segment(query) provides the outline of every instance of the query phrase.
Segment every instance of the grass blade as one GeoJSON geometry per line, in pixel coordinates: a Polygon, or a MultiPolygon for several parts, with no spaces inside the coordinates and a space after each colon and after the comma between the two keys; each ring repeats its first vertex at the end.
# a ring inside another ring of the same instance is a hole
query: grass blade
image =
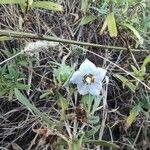
{"type": "Polygon", "coordinates": [[[36,116],[40,117],[42,121],[46,123],[48,126],[52,126],[53,123],[47,115],[42,113],[43,112],[41,112],[31,103],[30,102],[18,89],[14,89],[14,93],[19,102],[21,103],[30,110],[34,112],[36,115],[36,116]]]}
{"type": "Polygon", "coordinates": [[[58,11],[63,11],[63,7],[60,5],[59,4],[47,1],[36,1],[38,2],[33,2],[31,6],[32,7],[41,8],[49,10],[58,11]]]}
{"type": "Polygon", "coordinates": [[[139,114],[142,109],[141,110],[141,105],[139,104],[135,106],[131,109],[130,114],[127,118],[125,125],[126,131],[128,129],[136,118],[137,115],[139,114]]]}
{"type": "Polygon", "coordinates": [[[23,0],[0,0],[0,4],[18,4],[26,2],[23,0]]]}
{"type": "Polygon", "coordinates": [[[114,13],[111,13],[107,15],[106,19],[108,27],[108,30],[111,37],[116,37],[117,35],[117,30],[116,23],[114,15],[114,13]]]}
{"type": "Polygon", "coordinates": [[[83,17],[80,23],[81,26],[85,25],[97,19],[97,17],[93,15],[89,15],[91,16],[87,16],[83,17]]]}
{"type": "Polygon", "coordinates": [[[138,31],[131,25],[127,23],[124,23],[123,25],[132,31],[134,34],[138,39],[141,45],[142,43],[143,45],[143,39],[140,35],[138,31]]]}
{"type": "Polygon", "coordinates": [[[111,142],[102,140],[84,140],[83,143],[88,144],[92,144],[99,145],[112,148],[113,149],[119,149],[121,148],[117,145],[111,142]]]}

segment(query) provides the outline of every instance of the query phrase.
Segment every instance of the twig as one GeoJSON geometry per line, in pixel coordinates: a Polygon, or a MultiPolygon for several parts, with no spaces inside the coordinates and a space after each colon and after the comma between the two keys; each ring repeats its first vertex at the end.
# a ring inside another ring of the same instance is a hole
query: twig
{"type": "Polygon", "coordinates": [[[107,95],[108,87],[109,79],[106,75],[106,89],[104,90],[103,97],[103,119],[101,125],[100,133],[99,136],[99,140],[102,140],[103,132],[104,132],[105,124],[107,117],[107,106],[108,108],[107,103],[107,95]]]}
{"type": "MultiPolygon", "coordinates": [[[[30,86],[32,82],[32,78],[33,72],[31,70],[29,73],[28,82],[29,87],[30,86]]],[[[29,97],[30,93],[30,89],[31,91],[30,87],[27,91],[27,94],[29,97]]],[[[32,68],[32,62],[29,61],[29,67],[32,68]]]]}
{"type": "Polygon", "coordinates": [[[143,121],[139,129],[135,139],[132,146],[133,146],[133,149],[137,141],[140,134],[141,130],[143,126],[144,120],[143,121]]]}
{"type": "MultiPolygon", "coordinates": [[[[77,45],[88,46],[100,48],[111,49],[118,50],[120,50],[118,51],[123,50],[127,51],[128,49],[124,47],[120,47],[114,46],[103,45],[91,43],[85,42],[81,42],[73,40],[63,39],[55,37],[42,35],[43,34],[36,34],[21,32],[14,31],[8,30],[0,30],[0,36],[4,36],[16,38],[25,38],[36,39],[41,40],[54,41],[62,43],[65,43],[77,45]]],[[[131,51],[140,52],[145,52],[149,53],[149,51],[144,49],[130,49],[131,51]]]]}

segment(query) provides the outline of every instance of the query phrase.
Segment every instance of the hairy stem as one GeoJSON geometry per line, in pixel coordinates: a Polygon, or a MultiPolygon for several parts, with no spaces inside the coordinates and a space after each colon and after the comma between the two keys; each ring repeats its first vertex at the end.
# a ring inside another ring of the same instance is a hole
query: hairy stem
{"type": "MultiPolygon", "coordinates": [[[[0,30],[0,36],[4,36],[16,38],[26,38],[35,39],[42,40],[53,41],[63,43],[73,44],[77,45],[88,46],[107,49],[122,50],[123,50],[127,51],[128,49],[124,47],[120,47],[114,46],[103,45],[91,43],[83,42],[72,40],[65,39],[49,36],[44,35],[40,34],[36,34],[21,32],[14,31],[8,30],[0,30]]],[[[149,51],[144,49],[129,49],[132,51],[142,52],[146,52],[149,53],[149,51]]]]}

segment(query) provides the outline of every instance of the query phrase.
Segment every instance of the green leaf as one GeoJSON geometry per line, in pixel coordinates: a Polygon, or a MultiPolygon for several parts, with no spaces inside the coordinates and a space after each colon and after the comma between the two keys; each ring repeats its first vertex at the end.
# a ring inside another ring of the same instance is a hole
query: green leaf
{"type": "Polygon", "coordinates": [[[79,134],[80,138],[78,140],[77,138],[70,140],[72,141],[68,141],[69,150],[80,150],[82,146],[83,136],[84,138],[85,133],[83,132],[81,132],[80,136],[79,134]]]}
{"type": "Polygon", "coordinates": [[[60,66],[56,69],[54,69],[54,75],[59,83],[61,85],[67,82],[67,81],[70,77],[71,76],[73,71],[74,71],[74,68],[69,66],[65,64],[60,64],[60,66]]]}
{"type": "Polygon", "coordinates": [[[92,104],[93,101],[95,96],[93,96],[89,94],[82,96],[81,103],[82,103],[85,110],[89,113],[90,113],[92,104]]]}
{"type": "Polygon", "coordinates": [[[24,0],[0,0],[0,4],[17,4],[24,3],[24,0]]]}
{"type": "Polygon", "coordinates": [[[40,94],[40,99],[42,99],[50,95],[51,93],[52,95],[52,91],[48,91],[46,92],[41,95],[40,94]]]}
{"type": "Polygon", "coordinates": [[[136,88],[136,86],[132,83],[130,83],[132,82],[128,80],[128,79],[121,75],[117,74],[115,74],[114,77],[115,77],[122,81],[124,83],[122,84],[128,86],[129,89],[133,92],[135,92],[136,88]]]}
{"type": "Polygon", "coordinates": [[[29,7],[30,6],[31,6],[33,2],[33,0],[28,0],[29,7]]]}
{"type": "Polygon", "coordinates": [[[21,83],[17,83],[16,86],[16,88],[22,90],[26,90],[30,89],[30,85],[28,85],[21,83]]]}
{"type": "Polygon", "coordinates": [[[91,15],[89,16],[87,16],[83,17],[79,25],[81,25],[82,26],[87,24],[97,19],[97,16],[91,15]]]}
{"type": "Polygon", "coordinates": [[[134,73],[134,75],[138,75],[139,73],[139,71],[135,66],[131,65],[131,67],[134,73]]]}
{"type": "Polygon", "coordinates": [[[98,105],[99,106],[102,99],[102,96],[96,96],[94,99],[93,107],[92,112],[93,115],[96,109],[97,107],[98,109],[98,105]]]}
{"type": "Polygon", "coordinates": [[[57,105],[61,108],[61,119],[59,120],[64,120],[66,115],[65,116],[66,113],[64,112],[68,109],[69,105],[69,101],[61,96],[62,95],[59,95],[57,101],[56,100],[57,105]]]}
{"type": "Polygon", "coordinates": [[[14,38],[5,36],[0,36],[0,41],[5,41],[12,40],[14,38]]]}
{"type": "Polygon", "coordinates": [[[13,98],[14,90],[12,89],[10,89],[8,97],[8,101],[11,101],[13,98]]]}
{"type": "Polygon", "coordinates": [[[86,13],[88,6],[89,0],[81,0],[81,10],[84,12],[82,13],[86,13]]]}
{"type": "Polygon", "coordinates": [[[59,4],[47,1],[36,1],[38,2],[33,2],[31,7],[41,8],[49,10],[58,11],[63,11],[63,7],[60,5],[59,4]]]}
{"type": "Polygon", "coordinates": [[[119,149],[121,148],[117,145],[111,142],[102,140],[83,140],[83,143],[86,144],[90,144],[91,145],[92,144],[99,145],[112,148],[113,149],[119,149]]]}
{"type": "Polygon", "coordinates": [[[68,108],[69,104],[69,103],[66,99],[61,96],[60,95],[57,101],[57,105],[64,110],[66,110],[68,108]]]}
{"type": "Polygon", "coordinates": [[[116,37],[117,35],[117,30],[116,23],[114,15],[114,13],[111,13],[107,15],[106,19],[108,27],[108,30],[111,37],[116,37]]]}
{"type": "MultiPolygon", "coordinates": [[[[135,66],[131,65],[132,70],[133,70],[132,74],[138,78],[139,80],[143,80],[145,78],[143,77],[145,73],[143,72],[141,71],[143,70],[138,70],[135,66]]],[[[137,81],[137,83],[138,83],[138,82],[137,81]]]]}
{"type": "Polygon", "coordinates": [[[97,124],[98,124],[100,120],[99,116],[90,116],[89,119],[89,124],[94,124],[92,125],[97,124]]]}
{"type": "Polygon", "coordinates": [[[21,9],[22,13],[24,13],[28,10],[27,9],[26,3],[23,3],[19,4],[19,5],[21,9]]]}
{"type": "Polygon", "coordinates": [[[8,89],[3,88],[2,90],[0,87],[0,96],[1,96],[5,95],[8,91],[8,89]]]}
{"type": "Polygon", "coordinates": [[[125,4],[125,8],[123,8],[122,13],[123,14],[127,15],[126,14],[128,10],[129,4],[126,0],[125,4]]]}
{"type": "Polygon", "coordinates": [[[145,67],[149,62],[150,64],[150,55],[148,55],[144,60],[142,65],[141,68],[145,68],[145,67]]]}
{"type": "Polygon", "coordinates": [[[131,25],[131,24],[125,23],[122,25],[124,26],[131,30],[138,39],[141,45],[142,43],[143,45],[143,39],[140,35],[138,31],[131,25]]]}
{"type": "Polygon", "coordinates": [[[126,129],[128,129],[136,118],[136,117],[140,112],[142,109],[140,104],[139,104],[135,106],[134,106],[130,112],[130,114],[127,118],[125,125],[126,129]]]}
{"type": "Polygon", "coordinates": [[[100,128],[100,125],[96,125],[98,126],[94,127],[90,130],[85,133],[86,137],[90,137],[94,135],[96,133],[97,133],[100,128]]]}
{"type": "Polygon", "coordinates": [[[33,111],[36,115],[37,116],[41,118],[43,122],[45,122],[48,126],[48,127],[52,126],[53,123],[46,114],[44,114],[41,112],[32,104],[30,102],[19,90],[15,88],[14,91],[14,93],[19,102],[21,103],[26,107],[32,112],[33,111]]]}
{"type": "Polygon", "coordinates": [[[107,23],[106,18],[101,29],[99,33],[101,35],[102,35],[107,26],[107,23]]]}

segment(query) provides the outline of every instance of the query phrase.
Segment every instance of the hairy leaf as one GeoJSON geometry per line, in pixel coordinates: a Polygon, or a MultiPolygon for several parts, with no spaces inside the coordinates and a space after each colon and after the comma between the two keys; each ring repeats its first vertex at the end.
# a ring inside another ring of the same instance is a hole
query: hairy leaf
{"type": "Polygon", "coordinates": [[[12,37],[2,36],[0,36],[0,41],[5,41],[14,39],[12,37]]]}
{"type": "Polygon", "coordinates": [[[94,135],[96,133],[97,133],[100,128],[100,125],[98,125],[94,127],[90,130],[86,132],[85,133],[86,137],[90,137],[94,135]]]}
{"type": "Polygon", "coordinates": [[[88,144],[92,145],[91,144],[99,145],[112,148],[113,149],[119,149],[121,148],[117,145],[111,142],[102,140],[84,140],[83,143],[88,144]]]}
{"type": "Polygon", "coordinates": [[[31,6],[32,7],[41,8],[55,11],[63,11],[63,7],[60,5],[56,3],[47,1],[36,1],[38,2],[33,2],[31,6]]]}
{"type": "Polygon", "coordinates": [[[61,96],[60,95],[57,101],[57,105],[64,110],[66,110],[68,108],[69,104],[69,103],[66,99],[61,96]]]}
{"type": "Polygon", "coordinates": [[[88,6],[88,4],[89,0],[81,0],[81,10],[85,13],[86,13],[88,6]]]}
{"type": "Polygon", "coordinates": [[[105,20],[101,29],[99,33],[101,35],[102,35],[107,26],[107,21],[105,20]]]}
{"type": "Polygon", "coordinates": [[[111,37],[116,37],[117,35],[117,30],[116,23],[114,15],[114,13],[111,13],[107,15],[106,19],[108,27],[108,30],[111,37]]]}
{"type": "Polygon", "coordinates": [[[26,1],[24,0],[0,0],[0,4],[17,4],[24,3],[26,1]]]}
{"type": "Polygon", "coordinates": [[[33,2],[33,0],[28,0],[29,7],[30,6],[31,6],[33,2]]]}
{"type": "Polygon", "coordinates": [[[138,39],[141,45],[142,43],[143,45],[143,39],[140,35],[138,31],[130,24],[126,23],[123,24],[123,25],[131,30],[138,39]]]}
{"type": "Polygon", "coordinates": [[[132,83],[130,83],[132,82],[128,80],[128,79],[121,75],[117,74],[114,75],[114,76],[123,82],[124,85],[128,86],[128,87],[131,91],[135,92],[136,88],[136,86],[132,83]]]}
{"type": "Polygon", "coordinates": [[[141,73],[144,75],[146,71],[146,66],[149,62],[150,64],[150,55],[148,55],[144,60],[142,65],[141,68],[141,73]]]}
{"type": "Polygon", "coordinates": [[[81,27],[83,25],[85,25],[97,19],[97,17],[92,15],[90,16],[86,16],[83,18],[82,19],[80,23],[81,27]]]}
{"type": "Polygon", "coordinates": [[[39,110],[31,103],[30,102],[17,88],[16,90],[15,88],[14,93],[19,102],[21,103],[31,111],[33,111],[36,115],[37,116],[41,118],[43,122],[44,121],[49,127],[52,126],[53,123],[46,114],[44,114],[39,110]]]}
{"type": "Polygon", "coordinates": [[[136,118],[137,115],[139,114],[142,109],[141,110],[141,105],[137,104],[139,105],[134,106],[130,112],[130,114],[127,118],[125,125],[126,129],[128,129],[136,118]]]}

